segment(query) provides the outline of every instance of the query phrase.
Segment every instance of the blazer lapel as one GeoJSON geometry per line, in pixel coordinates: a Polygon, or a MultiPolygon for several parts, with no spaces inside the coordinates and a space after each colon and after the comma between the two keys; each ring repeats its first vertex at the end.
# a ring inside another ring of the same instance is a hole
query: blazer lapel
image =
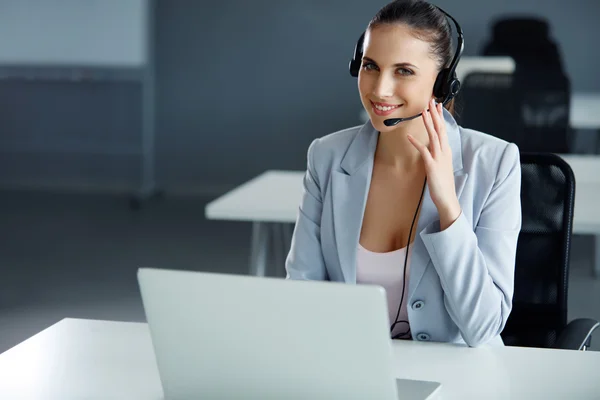
{"type": "Polygon", "coordinates": [[[346,154],[341,162],[342,171],[335,171],[332,175],[332,189],[333,219],[336,245],[341,269],[345,283],[356,283],[356,252],[362,226],[362,221],[371,180],[374,154],[379,134],[368,121],[361,129],[350,145],[346,154]]]}
{"type": "MultiPolygon", "coordinates": [[[[420,237],[420,233],[427,227],[439,219],[439,214],[436,207],[431,198],[429,187],[427,187],[424,193],[422,207],[417,226],[417,234],[412,245],[411,256],[409,286],[408,299],[411,300],[431,260],[428,252],[423,242],[420,237]]],[[[461,144],[459,127],[450,113],[444,109],[444,117],[446,124],[448,140],[452,151],[453,170],[455,183],[455,189],[458,199],[460,200],[468,175],[463,169],[462,158],[462,144],[461,144]]]]}
{"type": "MultiPolygon", "coordinates": [[[[410,267],[409,286],[408,299],[411,300],[430,262],[430,256],[420,236],[420,232],[439,219],[439,214],[437,209],[431,198],[429,188],[427,187],[424,194],[421,211],[419,217],[417,227],[417,234],[413,243],[412,243],[410,267]]],[[[456,191],[459,201],[468,175],[461,172],[457,171],[454,176],[456,191]]]]}

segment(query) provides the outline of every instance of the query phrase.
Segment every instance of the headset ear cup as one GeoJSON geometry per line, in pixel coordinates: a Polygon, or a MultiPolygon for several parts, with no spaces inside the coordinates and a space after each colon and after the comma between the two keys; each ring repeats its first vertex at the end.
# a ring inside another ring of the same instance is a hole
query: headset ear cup
{"type": "Polygon", "coordinates": [[[360,63],[356,62],[356,60],[352,59],[349,64],[349,69],[351,76],[356,77],[359,75],[360,63]]]}
{"type": "Polygon", "coordinates": [[[450,83],[450,94],[452,97],[453,98],[458,94],[461,88],[461,83],[458,79],[454,78],[450,83]]]}
{"type": "Polygon", "coordinates": [[[354,77],[358,77],[360,68],[362,63],[362,49],[364,40],[365,32],[363,32],[359,38],[355,46],[353,57],[349,64],[349,70],[350,74],[354,77]]]}

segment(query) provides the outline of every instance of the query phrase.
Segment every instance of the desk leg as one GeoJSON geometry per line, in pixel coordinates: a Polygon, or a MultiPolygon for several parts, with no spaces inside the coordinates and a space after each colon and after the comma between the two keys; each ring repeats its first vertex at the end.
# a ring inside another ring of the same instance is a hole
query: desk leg
{"type": "Polygon", "coordinates": [[[272,225],[273,230],[272,232],[275,267],[274,275],[286,277],[285,263],[290,250],[291,240],[293,232],[293,225],[286,223],[276,223],[272,225]]]}
{"type": "Polygon", "coordinates": [[[288,223],[286,224],[282,224],[282,235],[284,244],[285,252],[287,253],[290,251],[292,236],[293,238],[294,224],[290,224],[288,223]]]}
{"type": "Polygon", "coordinates": [[[290,249],[292,235],[294,226],[288,223],[271,223],[254,221],[252,227],[251,251],[250,260],[250,274],[253,275],[263,277],[267,275],[267,269],[271,260],[275,265],[275,275],[281,275],[285,276],[285,262],[290,249]]]}
{"type": "Polygon", "coordinates": [[[593,257],[594,273],[595,278],[600,279],[600,234],[596,234],[595,236],[594,253],[593,257]]]}
{"type": "Polygon", "coordinates": [[[276,276],[280,276],[285,269],[285,260],[287,256],[287,252],[285,250],[285,245],[283,233],[285,226],[281,223],[274,223],[272,226],[273,251],[275,268],[273,272],[276,276]]]}
{"type": "Polygon", "coordinates": [[[255,221],[252,226],[251,250],[250,259],[250,274],[253,275],[263,277],[266,275],[267,262],[270,238],[270,232],[268,223],[255,221]]]}

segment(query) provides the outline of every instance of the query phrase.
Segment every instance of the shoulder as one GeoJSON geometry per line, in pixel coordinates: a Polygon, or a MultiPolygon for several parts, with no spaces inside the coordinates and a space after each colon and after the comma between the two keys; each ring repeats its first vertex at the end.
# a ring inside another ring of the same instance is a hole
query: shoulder
{"type": "Polygon", "coordinates": [[[334,157],[342,157],[354,139],[363,127],[363,125],[358,125],[330,133],[324,136],[314,139],[310,145],[308,151],[311,156],[321,158],[334,157]]]}
{"type": "Polygon", "coordinates": [[[520,159],[519,150],[516,144],[504,140],[487,133],[472,129],[459,127],[460,133],[463,164],[463,168],[472,172],[476,172],[475,170],[482,172],[496,183],[512,172],[519,172],[520,168],[520,159]]]}
{"type": "Polygon", "coordinates": [[[316,172],[330,172],[332,167],[339,164],[348,150],[350,146],[356,137],[364,127],[364,125],[358,125],[336,131],[315,139],[309,144],[307,155],[309,168],[316,172]]]}

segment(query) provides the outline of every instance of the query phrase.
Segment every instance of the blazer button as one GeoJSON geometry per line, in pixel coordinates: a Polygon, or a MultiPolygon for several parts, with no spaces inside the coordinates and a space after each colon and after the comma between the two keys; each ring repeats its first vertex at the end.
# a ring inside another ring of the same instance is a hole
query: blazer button
{"type": "Polygon", "coordinates": [[[418,333],[417,335],[417,339],[420,341],[428,341],[430,340],[430,336],[426,333],[418,333]]]}
{"type": "Polygon", "coordinates": [[[425,304],[423,301],[419,300],[417,301],[415,301],[412,306],[413,310],[418,310],[422,308],[425,304]]]}

